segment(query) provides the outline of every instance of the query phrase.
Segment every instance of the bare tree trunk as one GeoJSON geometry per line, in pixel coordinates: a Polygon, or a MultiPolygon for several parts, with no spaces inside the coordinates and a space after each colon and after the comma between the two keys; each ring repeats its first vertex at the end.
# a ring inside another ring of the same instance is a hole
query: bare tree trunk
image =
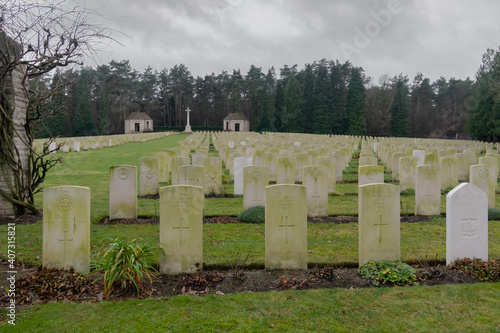
{"type": "MultiPolygon", "coordinates": [[[[14,200],[21,200],[24,202],[24,198],[19,197],[16,189],[25,188],[26,178],[29,171],[28,160],[28,155],[31,148],[31,143],[28,138],[25,127],[27,119],[28,100],[28,84],[26,81],[26,66],[22,65],[18,65],[5,74],[0,80],[0,113],[2,137],[2,141],[0,145],[1,154],[0,159],[0,194],[3,192],[8,195],[0,195],[0,212],[0,216],[12,216],[17,214],[16,207],[14,200]],[[10,200],[6,199],[10,196],[10,200]]],[[[2,34],[0,38],[4,40],[0,43],[1,47],[9,48],[9,38],[2,34]]],[[[10,49],[1,49],[1,54],[12,54],[16,50],[10,49]]],[[[5,65],[1,60],[0,65],[5,65]]]]}

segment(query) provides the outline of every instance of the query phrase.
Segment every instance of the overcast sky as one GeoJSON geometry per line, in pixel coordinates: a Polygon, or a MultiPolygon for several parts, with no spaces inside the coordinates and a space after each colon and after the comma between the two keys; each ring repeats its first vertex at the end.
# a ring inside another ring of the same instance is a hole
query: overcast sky
{"type": "MultiPolygon", "coordinates": [[[[244,76],[252,64],[265,72],[273,65],[278,75],[280,67],[297,65],[300,70],[306,64],[325,58],[329,60],[350,61],[356,66],[362,67],[374,83],[378,83],[379,77],[386,73],[392,76],[402,73],[412,79],[419,71],[434,81],[440,77],[464,79],[468,77],[474,78],[486,48],[498,48],[500,44],[500,1],[496,0],[327,0],[99,0],[85,0],[84,5],[98,10],[106,19],[103,24],[122,33],[113,35],[124,45],[115,44],[98,55],[97,64],[108,63],[112,60],[129,60],[132,67],[141,72],[149,65],[155,69],[171,68],[177,64],[185,64],[194,77],[213,73],[218,74],[225,70],[232,74],[233,69],[240,69],[244,76]]],[[[95,67],[96,63],[88,62],[89,66],[95,67]]]]}

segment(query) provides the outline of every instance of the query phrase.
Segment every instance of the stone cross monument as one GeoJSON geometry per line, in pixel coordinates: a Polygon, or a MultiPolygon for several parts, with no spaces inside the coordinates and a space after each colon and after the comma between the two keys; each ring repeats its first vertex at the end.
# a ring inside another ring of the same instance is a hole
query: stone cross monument
{"type": "Polygon", "coordinates": [[[190,108],[189,107],[186,109],[187,117],[187,124],[185,128],[184,132],[189,133],[191,133],[192,132],[190,124],[190,121],[189,112],[191,112],[190,108]]]}

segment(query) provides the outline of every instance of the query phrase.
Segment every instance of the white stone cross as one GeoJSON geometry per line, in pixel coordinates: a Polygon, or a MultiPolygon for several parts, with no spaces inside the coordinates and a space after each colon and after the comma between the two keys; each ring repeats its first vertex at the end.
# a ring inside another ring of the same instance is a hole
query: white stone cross
{"type": "Polygon", "coordinates": [[[190,118],[189,114],[191,111],[189,107],[185,110],[187,114],[187,124],[185,128],[185,132],[190,132],[188,133],[192,132],[190,124],[190,118]]]}

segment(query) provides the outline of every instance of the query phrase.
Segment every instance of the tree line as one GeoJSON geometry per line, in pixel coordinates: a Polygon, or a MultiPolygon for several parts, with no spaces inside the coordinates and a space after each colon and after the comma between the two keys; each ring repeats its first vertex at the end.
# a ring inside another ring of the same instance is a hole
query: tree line
{"type": "Polygon", "coordinates": [[[125,118],[132,112],[145,112],[153,119],[155,126],[182,127],[186,122],[185,108],[191,108],[190,120],[192,126],[222,128],[222,120],[231,112],[243,113],[249,118],[253,131],[299,132],[303,133],[446,138],[464,138],[467,134],[479,139],[497,137],[500,131],[500,112],[498,96],[488,92],[500,76],[498,51],[487,50],[476,81],[442,77],[433,82],[421,73],[417,73],[412,80],[406,75],[382,76],[377,83],[365,75],[363,69],[350,63],[324,59],[307,64],[302,68],[285,65],[277,71],[272,67],[266,72],[252,64],[246,74],[238,70],[194,77],[183,63],[157,72],[149,66],[141,73],[131,67],[128,60],[114,61],[96,68],[86,67],[79,69],[61,70],[32,82],[33,89],[51,91],[51,99],[47,111],[55,114],[38,125],[39,137],[123,134],[125,118]],[[484,126],[480,123],[494,119],[493,125],[484,126]],[[65,112],[52,112],[62,108],[65,112]]]}

